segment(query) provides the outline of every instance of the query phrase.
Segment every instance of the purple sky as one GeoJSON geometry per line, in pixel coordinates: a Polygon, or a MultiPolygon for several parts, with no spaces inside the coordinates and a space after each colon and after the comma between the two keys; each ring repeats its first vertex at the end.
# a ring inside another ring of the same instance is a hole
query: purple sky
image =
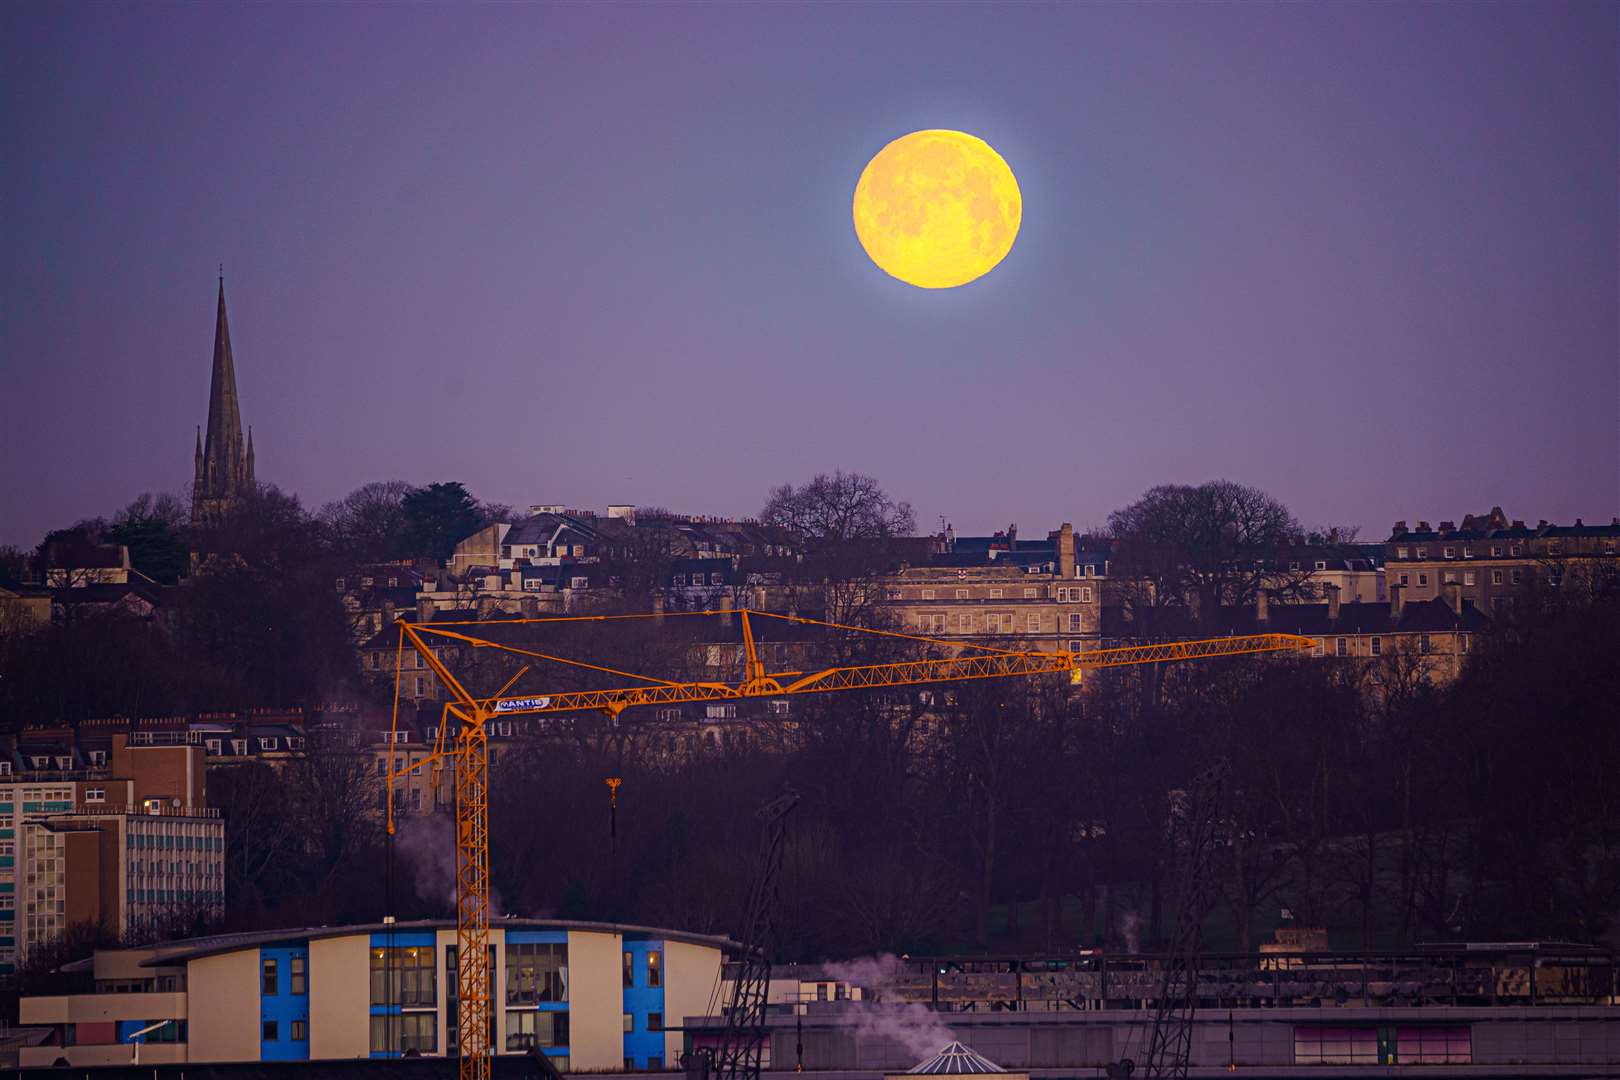
{"type": "Polygon", "coordinates": [[[0,542],[33,544],[45,530],[190,481],[194,428],[205,420],[217,264],[223,260],[244,419],[254,427],[259,475],[317,505],[369,480],[461,480],[483,498],[519,504],[635,502],[724,515],[755,512],[771,486],[839,467],[873,473],[931,529],[942,515],[964,531],[1096,524],[1151,484],[1231,477],[1282,497],[1305,523],[1351,523],[1380,539],[1395,518],[1452,518],[1500,503],[1512,517],[1605,520],[1620,509],[1616,212],[1619,8],[1611,4],[932,5],[325,6],[10,4],[0,11],[4,155],[0,542]],[[1025,199],[1021,236],[999,269],[960,290],[916,291],[871,266],[850,226],[850,193],[866,160],[892,137],[928,126],[964,129],[989,141],[1016,171],[1025,199]]]}

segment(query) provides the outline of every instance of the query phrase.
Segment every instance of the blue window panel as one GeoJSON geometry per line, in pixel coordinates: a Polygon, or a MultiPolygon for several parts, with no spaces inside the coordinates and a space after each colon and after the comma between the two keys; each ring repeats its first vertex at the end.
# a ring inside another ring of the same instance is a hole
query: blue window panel
{"type": "Polygon", "coordinates": [[[623,989],[623,1012],[632,1014],[634,1031],[624,1034],[623,1056],[639,1068],[646,1068],[650,1057],[663,1058],[665,1051],[665,1032],[647,1030],[649,1013],[665,1013],[663,977],[658,986],[650,986],[648,954],[658,953],[660,974],[666,976],[663,966],[663,941],[626,939],[623,943],[623,951],[630,954],[632,959],[632,985],[623,989]]]}
{"type": "Polygon", "coordinates": [[[554,931],[532,930],[507,930],[505,940],[509,943],[540,943],[567,944],[567,931],[563,930],[554,931]]]}
{"type": "Polygon", "coordinates": [[[308,1036],[310,1017],[309,987],[312,974],[309,963],[309,952],[307,942],[296,945],[261,949],[259,974],[261,993],[261,1061],[308,1060],[310,1051],[308,1036]],[[275,994],[268,993],[263,981],[265,960],[274,960],[276,968],[275,994]],[[302,993],[293,993],[293,962],[295,958],[302,960],[304,971],[302,993]],[[264,1039],[263,1021],[276,1021],[276,1039],[264,1039]],[[293,1021],[302,1022],[304,1039],[293,1039],[293,1021]]]}
{"type": "Polygon", "coordinates": [[[436,945],[436,933],[431,931],[416,931],[374,932],[371,936],[371,948],[423,946],[432,947],[436,945]]]}

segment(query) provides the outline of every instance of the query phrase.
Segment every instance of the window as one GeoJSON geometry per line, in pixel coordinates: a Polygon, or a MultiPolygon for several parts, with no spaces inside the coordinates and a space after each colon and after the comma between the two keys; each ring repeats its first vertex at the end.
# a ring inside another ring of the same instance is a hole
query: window
{"type": "Polygon", "coordinates": [[[1003,598],[1004,590],[1000,588],[991,588],[989,591],[990,598],[995,599],[1003,598]]]}
{"type": "Polygon", "coordinates": [[[957,588],[955,591],[955,599],[967,599],[970,595],[970,590],[965,588],[957,588]]]}
{"type": "Polygon", "coordinates": [[[88,803],[94,802],[96,803],[105,802],[105,789],[101,788],[87,788],[84,792],[85,801],[88,803]]]}
{"type": "MultiPolygon", "coordinates": [[[[626,950],[623,954],[623,968],[622,972],[623,986],[628,988],[634,986],[634,954],[626,950]]],[[[626,1019],[627,1026],[625,1030],[631,1030],[628,1025],[629,1019],[627,1014],[626,1019]]]]}
{"type": "Polygon", "coordinates": [[[961,633],[969,633],[973,631],[974,625],[974,616],[970,613],[959,613],[959,628],[961,633]]]}
{"type": "Polygon", "coordinates": [[[647,1016],[646,1030],[650,1032],[658,1032],[663,1030],[662,1017],[661,1012],[649,1012],[647,1016]]]}
{"type": "Polygon", "coordinates": [[[1491,570],[1491,583],[1494,585],[1499,585],[1503,584],[1503,572],[1500,570],[1491,570]]]}
{"type": "Polygon", "coordinates": [[[374,1015],[370,1017],[370,1048],[372,1053],[404,1054],[414,1050],[418,1053],[433,1053],[436,1048],[436,1012],[418,1012],[389,1015],[374,1015]]]}
{"type": "Polygon", "coordinates": [[[1027,633],[1034,634],[1039,632],[1040,628],[1040,619],[1038,614],[1032,613],[1026,617],[1026,629],[1027,633]]]}
{"type": "Polygon", "coordinates": [[[568,974],[566,945],[561,943],[540,943],[518,942],[506,946],[506,1004],[511,1005],[529,1005],[544,1002],[564,1002],[568,1000],[567,992],[568,974]]]}
{"type": "Polygon", "coordinates": [[[263,1041],[271,1042],[279,1040],[278,1027],[278,1021],[271,1019],[266,1019],[262,1021],[262,1030],[261,1035],[263,1041]]]}
{"type": "Polygon", "coordinates": [[[1428,575],[1424,573],[1420,573],[1418,576],[1418,585],[1425,588],[1428,584],[1428,575]]]}
{"type": "Polygon", "coordinates": [[[1349,655],[1348,642],[1347,638],[1343,637],[1337,637],[1335,645],[1335,655],[1342,658],[1349,655]]]}
{"type": "Polygon", "coordinates": [[[1420,645],[1419,650],[1421,655],[1429,655],[1431,652],[1431,639],[1429,634],[1422,634],[1420,637],[1420,645]]]}
{"type": "Polygon", "coordinates": [[[1076,612],[1068,614],[1068,633],[1079,633],[1083,632],[1083,617],[1081,613],[1076,612]]]}
{"type": "MultiPolygon", "coordinates": [[[[648,973],[648,987],[661,987],[661,953],[656,951],[649,951],[647,959],[648,973]]],[[[657,1027],[651,1030],[659,1030],[657,1027]]]]}
{"type": "Polygon", "coordinates": [[[566,1047],[569,1043],[569,1013],[529,1010],[517,1011],[513,1010],[506,1013],[506,1049],[510,1051],[521,1051],[544,1047],[566,1047]]]}
{"type": "Polygon", "coordinates": [[[931,600],[935,599],[935,589],[926,588],[922,590],[922,599],[927,600],[931,600]]]}
{"type": "Polygon", "coordinates": [[[1382,652],[1381,641],[1380,637],[1375,636],[1370,639],[1370,647],[1371,655],[1375,656],[1381,656],[1382,652]]]}
{"type": "Polygon", "coordinates": [[[107,762],[107,752],[103,750],[91,750],[88,756],[91,765],[97,767],[105,766],[107,762]]]}
{"type": "Polygon", "coordinates": [[[1465,544],[1462,550],[1462,555],[1464,559],[1470,559],[1474,558],[1471,546],[1465,544]]]}
{"type": "Polygon", "coordinates": [[[1323,1027],[1299,1025],[1294,1028],[1294,1060],[1296,1064],[1347,1065],[1379,1065],[1379,1050],[1378,1029],[1374,1027],[1323,1027]]]}
{"type": "Polygon", "coordinates": [[[634,1016],[630,1013],[623,1013],[623,1031],[626,1033],[633,1033],[635,1029],[634,1024],[634,1016]]]}
{"type": "Polygon", "coordinates": [[[1466,654],[1469,652],[1470,635],[1466,633],[1459,634],[1459,644],[1461,653],[1466,654]]]}
{"type": "Polygon", "coordinates": [[[220,755],[222,746],[222,740],[217,738],[205,739],[206,753],[213,755],[220,755]]]}
{"type": "Polygon", "coordinates": [[[258,741],[260,750],[271,751],[275,750],[276,741],[273,737],[260,737],[258,741]]]}
{"type": "Polygon", "coordinates": [[[296,995],[307,994],[307,958],[301,955],[295,955],[290,958],[289,965],[289,976],[290,980],[289,993],[296,995]]]}
{"type": "Polygon", "coordinates": [[[1318,571],[1322,571],[1326,570],[1327,566],[1326,562],[1322,560],[1317,560],[1314,564],[1314,569],[1318,571]]]}
{"type": "Polygon", "coordinates": [[[1454,553],[1455,549],[1451,546],[1445,546],[1443,549],[1444,559],[1450,559],[1454,558],[1454,553]]]}
{"type": "Polygon", "coordinates": [[[308,1020],[295,1019],[290,1022],[290,1027],[289,1038],[293,1041],[308,1041],[308,1020]]]}
{"type": "Polygon", "coordinates": [[[1409,574],[1403,573],[1399,575],[1399,584],[1404,587],[1410,585],[1409,574]]]}
{"type": "Polygon", "coordinates": [[[266,958],[262,962],[261,992],[265,995],[278,995],[278,968],[277,960],[273,958],[266,958]]]}
{"type": "Polygon", "coordinates": [[[1476,573],[1472,571],[1466,571],[1463,576],[1463,585],[1476,585],[1476,573]]]}
{"type": "Polygon", "coordinates": [[[1458,580],[1458,574],[1454,571],[1443,571],[1441,579],[1443,584],[1455,584],[1458,580]]]}
{"type": "Polygon", "coordinates": [[[240,756],[246,756],[248,749],[248,741],[244,738],[242,739],[232,739],[231,742],[233,753],[240,756]]]}
{"type": "Polygon", "coordinates": [[[1490,553],[1492,557],[1500,557],[1502,552],[1501,546],[1497,545],[1492,545],[1490,549],[1490,553]]]}
{"type": "Polygon", "coordinates": [[[434,946],[411,946],[379,947],[370,949],[370,975],[371,1005],[427,1006],[435,1003],[434,946]]]}
{"type": "Polygon", "coordinates": [[[1396,557],[1399,559],[1405,559],[1409,557],[1409,548],[1405,546],[1398,546],[1396,550],[1396,557]]]}
{"type": "Polygon", "coordinates": [[[1025,587],[1022,592],[1023,598],[1036,598],[1038,595],[1038,590],[1033,587],[1025,587]]]}
{"type": "Polygon", "coordinates": [[[1523,584],[1523,571],[1520,569],[1513,569],[1511,572],[1511,583],[1515,585],[1523,584]]]}
{"type": "Polygon", "coordinates": [[[1471,1064],[1471,1028],[1465,1025],[1447,1026],[1414,1025],[1397,1027],[1395,1043],[1399,1064],[1471,1064]]]}
{"type": "Polygon", "coordinates": [[[1420,546],[1416,548],[1416,558],[1422,559],[1427,557],[1426,546],[1420,546]]]}
{"type": "Polygon", "coordinates": [[[1079,598],[1082,603],[1092,603],[1093,595],[1091,587],[1082,587],[1079,591],[1079,598]]]}

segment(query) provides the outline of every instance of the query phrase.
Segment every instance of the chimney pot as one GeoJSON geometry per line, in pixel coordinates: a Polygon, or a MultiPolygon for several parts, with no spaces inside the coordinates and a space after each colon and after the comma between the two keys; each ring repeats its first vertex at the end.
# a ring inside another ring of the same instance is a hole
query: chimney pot
{"type": "Polygon", "coordinates": [[[1425,520],[1420,519],[1418,522],[1417,527],[1419,531],[1429,531],[1430,527],[1429,523],[1425,520]]]}
{"type": "Polygon", "coordinates": [[[1334,584],[1328,584],[1323,587],[1327,596],[1328,610],[1328,617],[1330,621],[1337,621],[1340,614],[1340,587],[1334,584]]]}

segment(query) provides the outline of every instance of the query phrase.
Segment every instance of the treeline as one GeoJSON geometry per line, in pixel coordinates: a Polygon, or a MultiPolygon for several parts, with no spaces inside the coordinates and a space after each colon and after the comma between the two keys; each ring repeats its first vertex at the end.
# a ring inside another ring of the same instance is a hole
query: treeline
{"type": "MultiPolygon", "coordinates": [[[[1435,686],[1418,656],[1397,654],[1379,661],[1266,657],[1097,673],[1078,693],[1063,680],[1006,680],[938,688],[928,709],[913,694],[842,694],[806,699],[787,752],[745,744],[711,748],[689,760],[661,759],[651,735],[604,730],[506,755],[495,769],[491,814],[494,879],[504,910],[671,925],[699,931],[733,931],[757,856],[760,828],[747,812],[790,785],[804,796],[792,823],[782,885],[782,958],[804,960],[869,952],[1066,950],[1080,944],[1149,951],[1166,936],[1177,853],[1169,839],[1174,806],[1195,775],[1219,760],[1229,768],[1213,863],[1213,907],[1204,930],[1211,948],[1253,949],[1281,924],[1326,928],[1335,947],[1383,947],[1431,941],[1548,938],[1614,942],[1620,907],[1620,853],[1613,779],[1620,767],[1619,593],[1612,584],[1532,597],[1477,645],[1457,682],[1435,686]],[[606,776],[621,775],[616,844],[611,837],[606,776]]],[[[429,846],[401,854],[398,881],[444,882],[429,846]]],[[[435,883],[398,901],[419,913],[451,911],[435,883]]]]}
{"type": "Polygon", "coordinates": [[[481,503],[459,483],[436,483],[421,487],[393,482],[369,484],[311,514],[296,498],[266,484],[244,495],[229,519],[215,528],[193,528],[185,504],[171,496],[143,495],[110,518],[89,519],[49,533],[33,551],[0,550],[0,578],[44,582],[53,550],[71,563],[89,544],[127,544],[133,568],[159,584],[155,614],[149,618],[127,608],[65,603],[46,629],[0,626],[0,730],[16,730],[25,724],[70,724],[99,715],[134,717],[351,700],[361,695],[351,629],[333,582],[354,567],[386,560],[443,560],[459,540],[511,511],[505,506],[481,503]]]}

